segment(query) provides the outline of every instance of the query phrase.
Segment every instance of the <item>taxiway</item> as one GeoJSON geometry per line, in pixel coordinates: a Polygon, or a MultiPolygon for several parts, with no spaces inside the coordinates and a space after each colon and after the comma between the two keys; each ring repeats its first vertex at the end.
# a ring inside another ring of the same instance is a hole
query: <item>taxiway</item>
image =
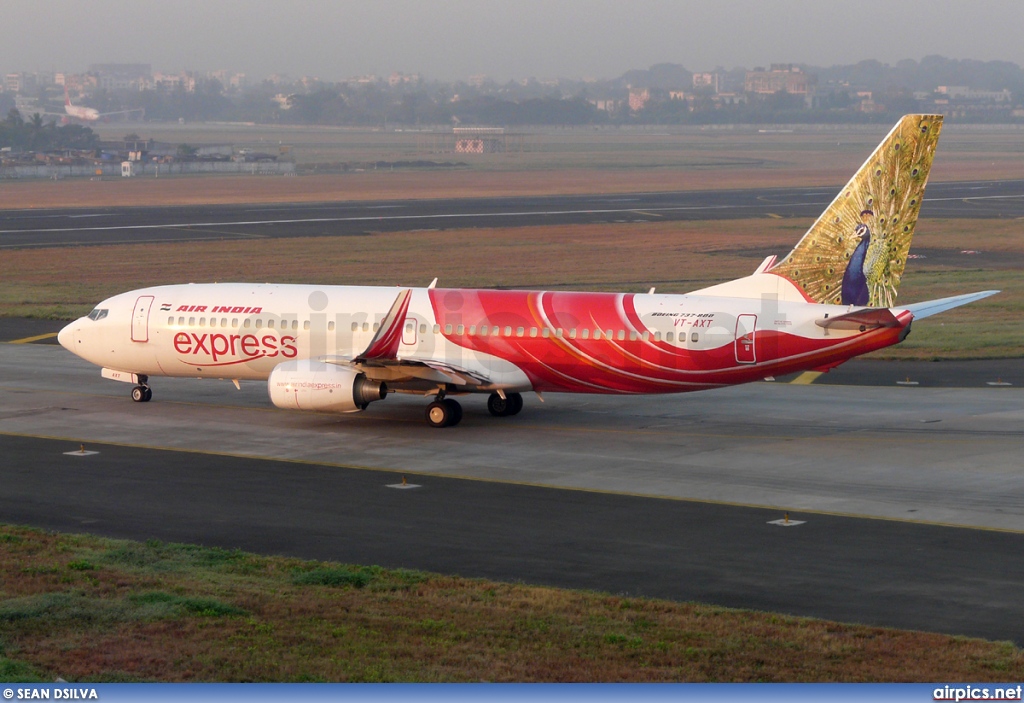
{"type": "Polygon", "coordinates": [[[132,404],[125,385],[102,380],[95,368],[51,344],[0,344],[0,430],[4,454],[0,520],[121,537],[169,539],[314,558],[362,562],[764,609],[850,621],[1022,641],[1024,565],[1017,557],[1024,542],[1024,395],[1019,388],[831,387],[762,383],[703,393],[658,397],[548,396],[544,404],[531,397],[521,416],[500,419],[488,416],[482,398],[467,398],[465,420],[456,428],[437,431],[422,422],[423,400],[394,396],[353,417],[297,413],[270,408],[264,383],[245,384],[237,392],[228,381],[156,379],[153,403],[132,404]],[[804,524],[788,527],[768,524],[786,514],[804,524]],[[418,489],[390,489],[404,475],[418,489]],[[96,455],[65,455],[83,444],[96,455]]]}
{"type": "MultiPolygon", "coordinates": [[[[236,205],[170,207],[0,210],[0,248],[320,236],[361,236],[373,233],[411,230],[689,220],[731,219],[757,217],[817,217],[832,200],[840,187],[642,193],[611,195],[345,202],[305,204],[236,205]]],[[[921,213],[924,218],[1024,218],[1024,180],[1002,181],[930,183],[921,213]]]]}

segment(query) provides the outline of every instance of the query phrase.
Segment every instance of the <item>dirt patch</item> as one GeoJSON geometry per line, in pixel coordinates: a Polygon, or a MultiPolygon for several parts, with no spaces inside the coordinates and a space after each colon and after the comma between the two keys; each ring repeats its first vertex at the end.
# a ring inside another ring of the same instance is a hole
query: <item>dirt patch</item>
{"type": "MultiPolygon", "coordinates": [[[[823,154],[822,165],[790,165],[777,168],[723,166],[704,168],[586,169],[469,171],[383,171],[291,177],[255,175],[129,179],[40,181],[0,181],[0,209],[150,206],[204,204],[312,202],[593,194],[819,186],[838,189],[860,165],[849,158],[825,159],[823,154]]],[[[934,167],[933,180],[967,180],[1024,177],[1024,166],[1013,160],[990,165],[978,159],[954,160],[934,167]]],[[[804,156],[800,162],[814,161],[804,156]]]]}

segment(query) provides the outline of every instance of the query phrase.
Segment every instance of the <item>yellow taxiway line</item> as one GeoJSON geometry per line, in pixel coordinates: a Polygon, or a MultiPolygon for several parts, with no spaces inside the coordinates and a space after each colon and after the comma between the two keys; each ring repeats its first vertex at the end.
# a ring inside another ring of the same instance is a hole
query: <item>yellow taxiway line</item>
{"type": "Polygon", "coordinates": [[[59,334],[55,332],[53,333],[48,333],[9,341],[10,344],[26,344],[51,338],[56,338],[59,334]]]}

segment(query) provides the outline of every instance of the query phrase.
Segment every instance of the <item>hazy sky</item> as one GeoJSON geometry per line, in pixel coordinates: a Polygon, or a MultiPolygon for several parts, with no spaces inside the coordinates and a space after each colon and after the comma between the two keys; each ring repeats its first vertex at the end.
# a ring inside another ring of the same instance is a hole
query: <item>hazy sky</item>
{"type": "Polygon", "coordinates": [[[1024,66],[1024,0],[859,0],[853,3],[827,0],[314,0],[0,0],[0,71],[31,70],[83,71],[92,63],[130,62],[151,63],[154,70],[229,69],[260,78],[275,72],[317,76],[329,80],[370,73],[385,76],[394,71],[423,73],[428,78],[450,80],[483,73],[500,80],[525,77],[612,77],[660,62],[680,63],[690,70],[796,62],[825,65],[875,59],[888,63],[935,54],[956,58],[1011,61],[1024,66]]]}

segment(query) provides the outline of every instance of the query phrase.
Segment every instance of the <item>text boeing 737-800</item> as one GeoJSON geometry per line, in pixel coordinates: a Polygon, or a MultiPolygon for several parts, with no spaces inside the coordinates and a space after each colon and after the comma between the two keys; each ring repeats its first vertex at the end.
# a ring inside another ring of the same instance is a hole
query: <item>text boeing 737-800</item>
{"type": "Polygon", "coordinates": [[[267,380],[271,402],[281,408],[342,412],[359,411],[393,391],[433,396],[425,416],[435,428],[458,424],[463,412],[453,395],[485,392],[492,415],[514,415],[521,409],[523,392],[670,393],[717,388],[803,370],[828,370],[855,356],[898,343],[909,333],[911,322],[994,294],[990,290],[905,306],[894,305],[942,123],[941,116],[907,115],[896,126],[785,259],[770,257],[750,276],[683,295],[453,289],[249,284],[196,284],[153,287],[113,296],[62,330],[58,339],[65,348],[103,368],[104,377],[135,384],[131,395],[137,402],[151,399],[150,378],[160,376],[267,380]]]}

